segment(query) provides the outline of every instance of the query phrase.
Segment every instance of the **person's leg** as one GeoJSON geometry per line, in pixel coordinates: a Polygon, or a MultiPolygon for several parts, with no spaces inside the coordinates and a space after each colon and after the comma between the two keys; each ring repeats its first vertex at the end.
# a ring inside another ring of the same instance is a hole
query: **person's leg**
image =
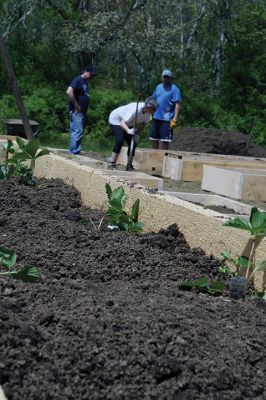
{"type": "Polygon", "coordinates": [[[170,127],[170,122],[168,121],[161,121],[160,128],[160,141],[159,148],[162,150],[168,150],[169,146],[169,144],[172,140],[172,130],[170,127]]]}
{"type": "Polygon", "coordinates": [[[152,149],[158,149],[159,147],[159,140],[160,136],[159,133],[159,129],[160,121],[153,118],[151,128],[150,137],[149,137],[152,142],[152,149]]]}
{"type": "Polygon", "coordinates": [[[110,125],[111,127],[112,133],[114,134],[115,138],[115,144],[114,144],[112,153],[111,158],[111,165],[112,167],[116,167],[116,162],[120,152],[123,145],[124,139],[124,132],[122,128],[120,126],[116,125],[110,125]]]}
{"type": "Polygon", "coordinates": [[[70,148],[69,152],[72,154],[80,154],[81,148],[81,143],[83,135],[84,129],[85,120],[84,115],[83,113],[78,113],[72,112],[70,116],[70,148]]]}

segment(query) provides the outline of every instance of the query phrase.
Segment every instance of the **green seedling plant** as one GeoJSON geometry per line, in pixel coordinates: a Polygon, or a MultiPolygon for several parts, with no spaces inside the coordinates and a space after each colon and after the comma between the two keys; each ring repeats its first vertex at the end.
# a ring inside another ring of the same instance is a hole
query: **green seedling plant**
{"type": "Polygon", "coordinates": [[[7,144],[3,146],[6,151],[6,158],[5,163],[1,166],[0,175],[0,179],[10,180],[11,176],[15,175],[19,177],[20,183],[27,185],[35,185],[34,175],[35,165],[36,159],[42,156],[50,153],[48,149],[39,149],[39,140],[34,140],[29,142],[18,137],[16,140],[17,146],[14,146],[12,141],[8,140],[7,144]],[[24,162],[30,161],[30,167],[28,167],[26,163],[24,162]],[[8,154],[14,155],[10,158],[8,158],[8,154]]]}
{"type": "Polygon", "coordinates": [[[234,258],[229,251],[224,251],[220,253],[223,258],[225,263],[224,265],[220,266],[218,270],[220,274],[225,276],[232,277],[240,276],[240,272],[242,268],[246,270],[248,266],[248,258],[244,256],[241,256],[237,258],[234,258]],[[229,263],[233,265],[234,266],[234,270],[232,271],[227,263],[229,263]]]}
{"type": "Polygon", "coordinates": [[[16,263],[17,257],[15,252],[4,247],[0,246],[0,266],[5,270],[0,272],[0,277],[9,277],[27,282],[35,283],[41,280],[41,275],[37,267],[31,266],[26,266],[18,270],[13,268],[16,263]]]}
{"type": "Polygon", "coordinates": [[[50,153],[48,149],[41,149],[39,148],[40,144],[38,140],[33,140],[29,142],[21,139],[22,138],[17,137],[16,141],[18,146],[18,150],[16,150],[12,158],[8,160],[8,163],[12,163],[30,161],[30,168],[32,172],[32,174],[34,174],[35,166],[36,159],[42,156],[47,155],[50,153]]]}
{"type": "Polygon", "coordinates": [[[137,232],[143,230],[144,223],[138,220],[139,214],[139,206],[140,202],[138,198],[135,202],[132,207],[131,213],[129,214],[124,210],[127,198],[127,197],[122,186],[112,190],[109,184],[105,184],[106,188],[107,195],[109,202],[109,206],[106,214],[110,223],[112,227],[116,227],[121,230],[131,232],[137,232]]]}
{"type": "Polygon", "coordinates": [[[207,293],[211,295],[216,296],[222,295],[225,288],[225,286],[224,282],[218,281],[212,281],[205,277],[200,279],[192,280],[187,280],[179,282],[178,283],[178,287],[183,290],[187,290],[196,289],[201,292],[203,293],[207,293]]]}
{"type": "Polygon", "coordinates": [[[246,273],[246,278],[247,280],[250,274],[250,271],[253,271],[251,275],[253,277],[255,272],[260,270],[264,270],[264,261],[257,264],[255,259],[257,243],[260,236],[265,236],[266,232],[266,212],[261,211],[256,207],[252,207],[250,215],[248,222],[240,218],[235,218],[227,221],[222,225],[226,226],[247,231],[250,232],[252,241],[251,249],[248,258],[248,263],[246,273]]]}
{"type": "Polygon", "coordinates": [[[6,153],[5,158],[5,162],[1,165],[0,166],[0,180],[2,180],[9,181],[15,170],[15,166],[13,165],[8,165],[7,163],[9,154],[14,154],[16,150],[16,149],[13,145],[13,144],[12,140],[8,140],[6,144],[3,145],[3,149],[4,149],[6,153]]]}

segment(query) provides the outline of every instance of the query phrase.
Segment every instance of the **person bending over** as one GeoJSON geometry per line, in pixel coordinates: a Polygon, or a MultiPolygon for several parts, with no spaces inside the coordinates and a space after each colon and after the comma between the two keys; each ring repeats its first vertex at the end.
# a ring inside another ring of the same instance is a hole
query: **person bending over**
{"type": "Polygon", "coordinates": [[[109,117],[109,123],[112,131],[115,137],[115,143],[114,145],[110,163],[110,168],[116,168],[116,162],[125,140],[128,146],[128,150],[127,154],[128,158],[126,169],[128,171],[134,171],[133,164],[133,159],[140,134],[150,120],[150,115],[157,109],[157,101],[152,97],[148,97],[145,102],[134,102],[120,107],[112,111],[109,117]]]}

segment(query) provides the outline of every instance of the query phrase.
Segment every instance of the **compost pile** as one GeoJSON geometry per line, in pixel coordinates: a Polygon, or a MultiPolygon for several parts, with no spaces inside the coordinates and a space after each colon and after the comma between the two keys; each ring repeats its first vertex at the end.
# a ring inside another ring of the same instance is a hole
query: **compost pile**
{"type": "Polygon", "coordinates": [[[109,231],[106,221],[99,235],[91,225],[82,223],[89,218],[97,225],[102,216],[101,212],[83,207],[78,193],[58,180],[50,181],[42,180],[37,188],[12,185],[7,182],[0,182],[0,229],[1,245],[15,250],[18,256],[18,266],[36,265],[44,276],[41,283],[31,284],[13,280],[0,279],[0,329],[0,382],[9,400],[85,399],[140,400],[147,399],[262,400],[266,398],[266,353],[265,342],[266,336],[265,301],[244,303],[198,293],[181,291],[177,286],[177,280],[197,278],[204,276],[216,277],[219,263],[215,258],[205,256],[201,249],[190,249],[176,225],[158,233],[136,234],[109,231]]]}
{"type": "Polygon", "coordinates": [[[192,128],[188,127],[186,128],[182,128],[173,136],[173,141],[170,145],[170,150],[176,150],[194,152],[218,154],[257,157],[266,158],[266,148],[263,147],[257,144],[251,139],[248,144],[249,137],[250,136],[239,132],[231,131],[225,131],[220,129],[206,128],[192,128]],[[246,152],[247,144],[248,148],[246,152]]]}

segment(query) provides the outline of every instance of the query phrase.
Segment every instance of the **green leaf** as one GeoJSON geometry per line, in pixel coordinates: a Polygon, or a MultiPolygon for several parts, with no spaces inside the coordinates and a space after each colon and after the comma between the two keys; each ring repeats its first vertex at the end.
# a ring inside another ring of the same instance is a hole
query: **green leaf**
{"type": "Polygon", "coordinates": [[[144,223],[140,222],[136,222],[138,223],[133,223],[129,224],[129,232],[138,232],[142,230],[143,230],[144,223]]]}
{"type": "Polygon", "coordinates": [[[266,233],[266,212],[262,212],[255,207],[253,207],[251,211],[250,217],[249,221],[252,228],[252,233],[257,235],[266,233]]]}
{"type": "Polygon", "coordinates": [[[26,153],[22,152],[17,152],[19,153],[15,153],[12,158],[8,159],[7,162],[9,164],[14,164],[18,162],[21,162],[29,160],[29,156],[26,153]]]}
{"type": "Polygon", "coordinates": [[[229,274],[229,269],[227,265],[222,265],[224,266],[220,266],[218,270],[220,272],[218,273],[225,274],[229,274]]]}
{"type": "Polygon", "coordinates": [[[13,267],[16,262],[16,259],[17,257],[15,252],[4,247],[0,247],[0,265],[2,265],[4,267],[9,269],[13,267]]]}
{"type": "Polygon", "coordinates": [[[109,184],[107,183],[106,182],[105,186],[107,194],[108,200],[110,201],[112,197],[112,190],[109,184]]]}
{"type": "Polygon", "coordinates": [[[131,219],[132,218],[134,222],[138,222],[139,208],[140,201],[138,198],[134,203],[132,207],[131,215],[131,219]]]}
{"type": "Polygon", "coordinates": [[[16,141],[18,145],[19,149],[21,149],[25,148],[28,143],[28,141],[24,140],[19,137],[18,138],[17,136],[16,141]]]}
{"type": "Polygon", "coordinates": [[[220,254],[224,259],[228,261],[233,262],[235,261],[230,252],[228,251],[223,251],[221,252],[220,253],[220,254]]]}
{"type": "Polygon", "coordinates": [[[225,286],[224,282],[218,281],[214,281],[209,284],[209,289],[214,291],[217,292],[223,292],[225,288],[225,286]]]}
{"type": "Polygon", "coordinates": [[[36,159],[36,155],[39,148],[39,144],[40,144],[38,140],[32,140],[27,144],[23,150],[23,154],[27,154],[28,155],[28,159],[36,159]]]}
{"type": "Polygon", "coordinates": [[[187,289],[188,288],[201,288],[207,286],[208,286],[208,278],[199,278],[201,279],[193,280],[188,280],[180,282],[177,283],[179,287],[187,289]]]}
{"type": "Polygon", "coordinates": [[[125,206],[127,198],[127,197],[125,194],[123,187],[118,187],[112,192],[111,201],[110,199],[110,204],[112,205],[116,204],[118,206],[119,204],[119,208],[123,210],[125,206]]]}
{"type": "Polygon", "coordinates": [[[249,223],[244,220],[240,218],[235,218],[224,222],[223,225],[226,226],[235,228],[249,231],[250,233],[252,230],[252,229],[249,223]]]}
{"type": "Polygon", "coordinates": [[[122,223],[118,223],[118,227],[123,231],[129,231],[129,227],[128,223],[124,222],[120,222],[122,223]]]}
{"type": "Polygon", "coordinates": [[[21,280],[25,282],[30,282],[32,283],[37,282],[41,280],[41,275],[39,271],[36,267],[32,266],[25,266],[24,268],[18,271],[13,271],[12,270],[11,275],[13,278],[21,280]]]}
{"type": "Polygon", "coordinates": [[[8,140],[6,144],[3,144],[3,146],[4,150],[8,152],[13,154],[14,153],[16,152],[16,148],[13,145],[13,144],[12,140],[8,140]]]}
{"type": "Polygon", "coordinates": [[[49,155],[50,153],[50,151],[49,150],[45,148],[45,149],[40,150],[37,154],[35,158],[36,159],[40,157],[45,155],[49,155]]]}
{"type": "Polygon", "coordinates": [[[0,179],[6,180],[10,180],[10,177],[14,174],[15,170],[15,166],[14,165],[10,165],[10,166],[6,163],[0,166],[0,179]]]}
{"type": "Polygon", "coordinates": [[[244,256],[239,256],[241,257],[238,257],[235,264],[237,264],[235,265],[241,268],[247,268],[248,266],[249,259],[248,258],[244,256]]]}

